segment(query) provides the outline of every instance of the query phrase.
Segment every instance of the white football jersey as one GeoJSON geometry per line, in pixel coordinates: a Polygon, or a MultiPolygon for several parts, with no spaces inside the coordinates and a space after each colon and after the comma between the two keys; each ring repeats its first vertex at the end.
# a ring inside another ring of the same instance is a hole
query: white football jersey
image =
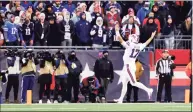
{"type": "Polygon", "coordinates": [[[129,64],[134,64],[141,50],[142,50],[146,47],[145,43],[141,44],[143,43],[133,43],[126,41],[128,42],[123,42],[122,45],[126,48],[123,56],[124,65],[129,64]]]}

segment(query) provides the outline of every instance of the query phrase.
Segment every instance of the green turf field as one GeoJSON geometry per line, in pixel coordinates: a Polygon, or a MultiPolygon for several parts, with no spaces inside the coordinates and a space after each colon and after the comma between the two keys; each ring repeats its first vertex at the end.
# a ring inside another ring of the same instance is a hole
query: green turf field
{"type": "Polygon", "coordinates": [[[35,104],[31,105],[19,104],[6,104],[0,105],[1,106],[0,109],[2,111],[10,111],[8,112],[15,111],[84,111],[82,112],[87,111],[149,111],[147,112],[154,111],[170,111],[168,112],[175,111],[181,111],[179,112],[186,111],[191,111],[191,104],[175,103],[130,103],[118,104],[114,103],[98,104],[87,104],[83,103],[77,104],[70,103],[68,104],[35,104]]]}

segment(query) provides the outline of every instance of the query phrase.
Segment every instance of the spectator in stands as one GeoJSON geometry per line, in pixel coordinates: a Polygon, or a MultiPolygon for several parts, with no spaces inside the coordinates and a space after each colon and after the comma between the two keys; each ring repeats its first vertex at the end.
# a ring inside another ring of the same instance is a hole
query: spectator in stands
{"type": "Polygon", "coordinates": [[[135,16],[134,10],[131,8],[128,9],[128,14],[127,15],[123,17],[122,21],[122,25],[124,25],[126,21],[127,23],[128,21],[128,20],[130,17],[131,15],[133,17],[135,21],[134,20],[135,25],[136,23],[139,27],[141,23],[140,24],[139,18],[135,16]]]}
{"type": "Polygon", "coordinates": [[[154,17],[159,19],[161,28],[162,29],[166,22],[166,17],[167,19],[168,13],[167,7],[165,3],[166,2],[158,2],[157,4],[153,5],[152,10],[153,13],[154,11],[154,17]]]}
{"type": "MultiPolygon", "coordinates": [[[[109,34],[109,44],[111,47],[116,46],[120,46],[123,47],[120,45],[120,41],[119,43],[117,36],[120,36],[117,34],[122,34],[123,32],[121,29],[121,28],[118,22],[116,22],[114,23],[114,27],[111,31],[110,29],[108,36],[109,34]]],[[[124,37],[123,34],[122,37],[124,37]]]]}
{"type": "Polygon", "coordinates": [[[26,9],[25,13],[27,13],[31,15],[30,19],[33,20],[33,18],[35,15],[33,11],[33,7],[32,6],[28,6],[26,9]]]}
{"type": "Polygon", "coordinates": [[[14,23],[15,19],[15,16],[13,14],[9,14],[8,17],[8,22],[6,22],[3,29],[4,29],[4,36],[6,43],[6,45],[11,46],[17,46],[19,41],[19,36],[17,27],[14,23]]]}
{"type": "Polygon", "coordinates": [[[109,10],[110,12],[110,7],[113,6],[115,7],[115,11],[119,14],[123,13],[122,12],[122,9],[120,4],[117,2],[115,1],[117,0],[108,0],[110,1],[106,4],[105,8],[105,12],[106,14],[109,10]]]}
{"type": "Polygon", "coordinates": [[[35,14],[33,18],[33,22],[35,23],[39,21],[40,19],[40,13],[37,9],[35,12],[35,14]]]}
{"type": "Polygon", "coordinates": [[[117,7],[113,5],[109,7],[110,9],[111,10],[107,12],[106,17],[106,18],[108,29],[112,29],[113,28],[116,21],[120,24],[119,25],[121,24],[121,19],[119,13],[117,13],[116,8],[117,7]]]}
{"type": "Polygon", "coordinates": [[[93,21],[92,20],[91,13],[87,11],[86,12],[87,6],[85,3],[82,3],[78,6],[82,9],[82,13],[83,11],[86,15],[86,20],[89,22],[93,21]]]}
{"type": "Polygon", "coordinates": [[[76,5],[71,1],[73,0],[68,0],[68,1],[65,5],[64,3],[64,8],[67,9],[68,13],[69,11],[71,16],[72,14],[75,10],[76,9],[76,5]]]}
{"type": "Polygon", "coordinates": [[[61,4],[61,0],[55,0],[55,2],[53,4],[53,11],[56,15],[57,17],[59,13],[61,13],[64,8],[65,7],[61,4]]]}
{"type": "Polygon", "coordinates": [[[161,28],[160,23],[160,22],[155,16],[154,18],[154,14],[155,13],[151,12],[147,15],[149,16],[145,18],[143,22],[143,26],[146,24],[149,17],[153,17],[154,19],[155,25],[156,23],[158,30],[157,28],[157,33],[160,33],[161,28]]]}
{"type": "Polygon", "coordinates": [[[44,2],[40,1],[36,1],[33,6],[34,6],[34,9],[39,10],[37,11],[43,12],[46,6],[46,4],[44,2]]]}
{"type": "Polygon", "coordinates": [[[140,23],[143,23],[143,21],[147,14],[150,12],[149,7],[150,2],[149,4],[149,2],[145,2],[143,7],[142,8],[138,10],[137,15],[138,19],[139,17],[140,23]]]}
{"type": "Polygon", "coordinates": [[[61,44],[61,37],[60,30],[57,23],[56,24],[56,20],[55,17],[52,16],[51,18],[51,16],[47,19],[49,19],[49,29],[48,27],[49,30],[47,38],[47,45],[50,46],[60,46],[61,44]]]}
{"type": "MultiPolygon", "coordinates": [[[[142,27],[140,38],[140,42],[143,43],[147,41],[150,36],[151,36],[152,32],[157,31],[157,26],[154,21],[154,18],[153,17],[149,17],[147,21],[147,24],[142,27]]],[[[155,41],[153,41],[148,45],[153,48],[153,42],[155,41]]]]}
{"type": "MultiPolygon", "coordinates": [[[[130,102],[130,100],[132,89],[133,91],[134,98],[134,102],[135,104],[138,100],[138,92],[139,88],[136,87],[131,85],[130,82],[127,84],[127,89],[128,87],[127,92],[127,99],[126,97],[127,102],[130,102]]],[[[144,71],[144,69],[141,62],[140,62],[137,58],[135,62],[136,68],[136,72],[135,73],[137,82],[141,81],[140,80],[140,76],[141,77],[144,71]]]]}
{"type": "Polygon", "coordinates": [[[48,21],[48,18],[53,17],[55,17],[56,20],[56,15],[53,10],[53,5],[52,4],[48,4],[46,7],[45,12],[46,17],[45,20],[48,21]]]}
{"type": "Polygon", "coordinates": [[[130,16],[129,19],[124,22],[125,24],[124,23],[122,29],[125,39],[128,40],[129,39],[129,35],[134,34],[138,35],[139,37],[140,35],[140,31],[139,27],[136,22],[133,16],[130,16]]]}
{"type": "Polygon", "coordinates": [[[3,18],[0,14],[0,45],[1,47],[4,43],[4,32],[3,27],[4,23],[3,18]]]}
{"type": "Polygon", "coordinates": [[[0,11],[1,13],[5,13],[7,10],[2,4],[2,2],[0,2],[0,11]]]}
{"type": "Polygon", "coordinates": [[[44,12],[45,8],[44,3],[42,2],[37,2],[37,7],[34,2],[35,8],[35,9],[39,11],[40,12],[44,12]]]}
{"type": "Polygon", "coordinates": [[[82,65],[79,60],[76,56],[76,55],[75,51],[71,51],[69,54],[68,59],[68,65],[69,73],[67,83],[68,81],[68,100],[66,100],[70,102],[71,100],[72,93],[72,89],[73,87],[74,96],[74,100],[77,104],[79,101],[78,95],[79,93],[79,87],[80,81],[79,77],[81,72],[82,72],[83,68],[82,70],[82,65]]]}
{"type": "MultiPolygon", "coordinates": [[[[192,35],[192,21],[190,16],[187,16],[184,22],[182,23],[182,25],[181,25],[181,31],[183,35],[192,35]]],[[[191,39],[190,37],[186,38],[186,39],[191,39]]],[[[185,39],[185,38],[184,39],[185,39]]]]}
{"type": "Polygon", "coordinates": [[[93,8],[94,10],[92,14],[91,13],[92,19],[91,26],[92,28],[95,24],[96,26],[96,20],[98,17],[102,17],[102,15],[100,9],[101,11],[101,6],[100,8],[99,4],[95,4],[93,8]]]}
{"type": "Polygon", "coordinates": [[[138,9],[139,10],[143,7],[144,3],[144,1],[142,0],[138,0],[138,2],[139,3],[135,4],[135,9],[134,7],[136,13],[137,11],[138,13],[138,9]]]}
{"type": "Polygon", "coordinates": [[[22,23],[20,36],[21,40],[21,44],[24,46],[32,46],[34,42],[34,23],[30,21],[31,17],[31,15],[27,13],[26,15],[25,22],[23,24],[22,23]]]}
{"type": "Polygon", "coordinates": [[[97,11],[101,13],[101,5],[100,4],[101,2],[97,0],[95,0],[90,6],[88,11],[92,14],[94,11],[94,7],[97,7],[99,11],[97,11]]]}
{"type": "Polygon", "coordinates": [[[12,12],[15,16],[19,16],[20,12],[21,11],[25,11],[25,7],[24,9],[20,4],[20,2],[16,2],[15,5],[16,6],[12,8],[12,12]]]}
{"type": "Polygon", "coordinates": [[[173,22],[172,17],[169,15],[167,19],[167,23],[165,24],[163,28],[162,33],[165,37],[164,40],[165,38],[165,45],[166,49],[173,49],[174,47],[174,42],[175,36],[174,38],[175,34],[175,29],[176,31],[175,24],[173,22]]]}
{"type": "Polygon", "coordinates": [[[5,8],[6,8],[8,12],[11,12],[13,7],[14,7],[15,3],[14,5],[14,1],[10,1],[6,6],[5,8]]]}
{"type": "Polygon", "coordinates": [[[36,23],[35,24],[34,33],[35,31],[35,36],[34,41],[36,46],[43,46],[47,45],[47,41],[49,25],[47,21],[45,21],[45,15],[46,14],[42,13],[40,15],[40,20],[36,23]]]}
{"type": "Polygon", "coordinates": [[[4,29],[0,28],[0,48],[4,43],[4,39],[3,30],[4,29]]]}
{"type": "Polygon", "coordinates": [[[76,26],[76,34],[79,40],[79,46],[90,46],[91,44],[91,40],[90,33],[91,27],[90,23],[86,20],[86,13],[84,12],[80,14],[80,20],[77,22],[75,28],[76,26]]]}
{"type": "Polygon", "coordinates": [[[96,21],[96,25],[93,26],[91,30],[90,34],[92,37],[93,41],[93,45],[91,46],[96,47],[103,47],[103,45],[106,45],[107,39],[107,32],[105,26],[103,26],[103,21],[102,17],[97,17],[96,21]]]}
{"type": "Polygon", "coordinates": [[[72,15],[71,21],[72,20],[75,25],[80,19],[81,8],[77,7],[72,15]]]}
{"type": "Polygon", "coordinates": [[[191,39],[187,41],[187,40],[183,43],[186,44],[182,46],[188,49],[192,48],[191,47],[192,32],[192,21],[190,16],[187,16],[185,20],[182,24],[181,27],[181,31],[182,35],[185,35],[181,37],[183,38],[181,39],[191,39]]]}
{"type": "Polygon", "coordinates": [[[26,11],[29,6],[33,7],[32,1],[21,1],[21,6],[25,8],[26,11]]]}
{"type": "Polygon", "coordinates": [[[64,20],[60,22],[59,27],[60,27],[60,31],[62,35],[62,46],[72,46],[72,39],[74,36],[75,31],[74,30],[74,24],[72,20],[70,20],[70,12],[67,12],[64,16],[64,20]]]}

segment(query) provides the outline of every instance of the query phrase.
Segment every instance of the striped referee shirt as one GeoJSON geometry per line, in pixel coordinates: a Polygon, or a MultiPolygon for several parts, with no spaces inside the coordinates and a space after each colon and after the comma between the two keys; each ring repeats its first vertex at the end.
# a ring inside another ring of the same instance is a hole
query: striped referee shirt
{"type": "Polygon", "coordinates": [[[171,69],[170,65],[175,62],[171,61],[173,60],[165,59],[161,58],[161,59],[157,61],[156,66],[156,74],[170,74],[171,73],[171,69]]]}

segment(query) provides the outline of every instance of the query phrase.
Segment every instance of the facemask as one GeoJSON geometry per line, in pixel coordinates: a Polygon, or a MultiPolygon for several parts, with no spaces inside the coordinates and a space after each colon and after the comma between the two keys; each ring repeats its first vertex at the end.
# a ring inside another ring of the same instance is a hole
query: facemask
{"type": "Polygon", "coordinates": [[[70,58],[72,59],[76,58],[76,55],[71,55],[70,58]]]}
{"type": "Polygon", "coordinates": [[[104,58],[107,59],[108,59],[108,55],[104,55],[104,58]]]}

